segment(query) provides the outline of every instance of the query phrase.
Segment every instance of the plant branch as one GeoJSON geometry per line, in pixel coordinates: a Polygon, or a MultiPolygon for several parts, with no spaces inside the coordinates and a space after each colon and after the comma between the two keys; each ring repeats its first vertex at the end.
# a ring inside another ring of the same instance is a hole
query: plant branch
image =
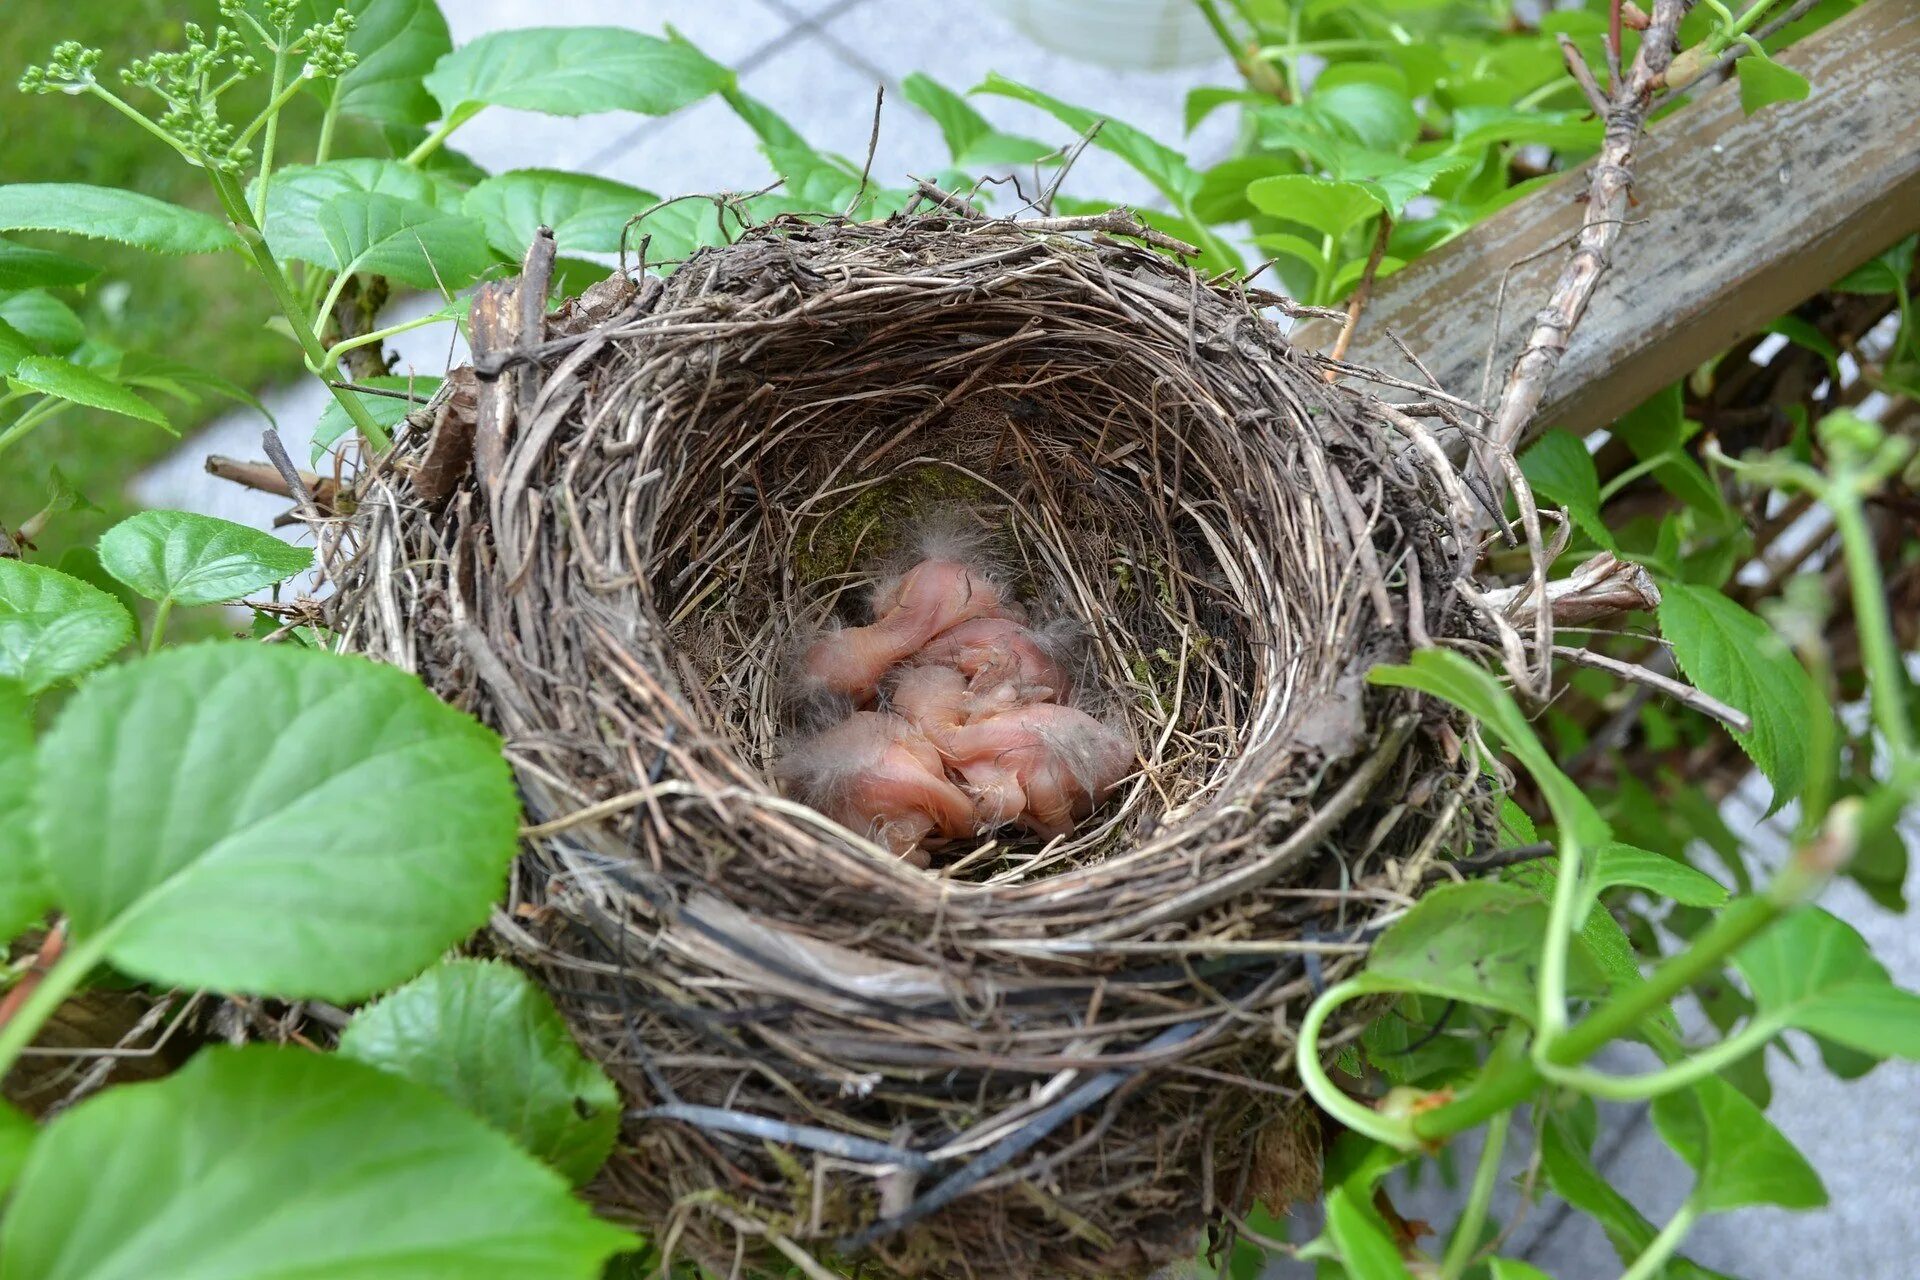
{"type": "MultiPolygon", "coordinates": [[[[1692,0],[1656,0],[1651,20],[1630,68],[1612,90],[1605,114],[1604,144],[1593,163],[1582,227],[1573,254],[1554,285],[1510,373],[1496,409],[1490,435],[1496,449],[1511,450],[1526,432],[1545,394],[1547,384],[1608,267],[1628,206],[1636,147],[1646,121],[1653,91],[1659,86],[1672,59],[1675,33],[1692,0]]],[[[1500,493],[1506,477],[1488,466],[1487,481],[1500,493]]]]}
{"type": "Polygon", "coordinates": [[[1511,1110],[1495,1115],[1490,1122],[1470,1191],[1444,1255],[1438,1280],[1459,1280],[1474,1261],[1493,1192],[1499,1180],[1500,1166],[1513,1116],[1511,1110]]]}
{"type": "MultiPolygon", "coordinates": [[[[1384,211],[1380,214],[1378,226],[1371,250],[1359,281],[1347,307],[1346,318],[1329,354],[1332,360],[1344,360],[1364,308],[1369,299],[1376,275],[1384,256],[1393,223],[1392,216],[1384,211]]],[[[1330,367],[1322,375],[1330,384],[1337,378],[1338,372],[1330,367]]]]}

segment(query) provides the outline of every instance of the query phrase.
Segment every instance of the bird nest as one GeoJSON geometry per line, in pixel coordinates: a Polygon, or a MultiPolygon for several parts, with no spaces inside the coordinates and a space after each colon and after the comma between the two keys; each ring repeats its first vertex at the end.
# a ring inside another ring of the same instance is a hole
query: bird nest
{"type": "Polygon", "coordinates": [[[628,1102],[621,1144],[592,1191],[606,1213],[643,1225],[661,1248],[720,1267],[829,1258],[918,1276],[1131,1276],[1193,1251],[1204,1226],[1317,1189],[1318,1124],[1293,1075],[1294,1026],[1317,990],[1361,965],[1368,942],[1452,858],[1490,841],[1493,798],[1446,712],[1362,677],[1432,638],[1484,634],[1461,595],[1464,489],[1422,422],[1329,379],[1269,318],[1290,305],[1115,237],[1152,235],[1129,218],[985,220],[939,212],[863,224],[782,218],[660,276],[626,272],[543,315],[551,240],[536,241],[522,279],[482,288],[471,315],[475,359],[357,480],[353,517],[329,530],[333,626],[344,645],[402,666],[504,734],[531,825],[492,944],[540,977],[628,1102]],[[1017,594],[1083,626],[1090,687],[1138,748],[1138,768],[1074,834],[1047,842],[1000,830],[917,869],[781,792],[771,770],[791,720],[781,691],[797,638],[850,611],[915,520],[934,509],[967,522],[996,549],[1017,594]]]}

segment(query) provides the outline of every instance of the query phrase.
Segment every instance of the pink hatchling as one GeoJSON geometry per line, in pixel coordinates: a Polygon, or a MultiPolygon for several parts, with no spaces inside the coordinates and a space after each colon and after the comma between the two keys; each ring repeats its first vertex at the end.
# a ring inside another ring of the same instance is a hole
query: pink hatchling
{"type": "Polygon", "coordinates": [[[1071,833],[1075,820],[1086,816],[1134,766],[1133,748],[1118,732],[1076,708],[1049,703],[1019,706],[970,722],[951,733],[943,751],[950,766],[962,776],[973,795],[979,821],[987,827],[1014,820],[1045,839],[1071,833]]]}
{"type": "Polygon", "coordinates": [[[927,866],[926,842],[969,836],[975,829],[974,806],[967,795],[947,780],[941,755],[926,736],[899,715],[863,711],[799,745],[783,759],[778,770],[797,796],[839,823],[867,835],[918,866],[927,866]]]}

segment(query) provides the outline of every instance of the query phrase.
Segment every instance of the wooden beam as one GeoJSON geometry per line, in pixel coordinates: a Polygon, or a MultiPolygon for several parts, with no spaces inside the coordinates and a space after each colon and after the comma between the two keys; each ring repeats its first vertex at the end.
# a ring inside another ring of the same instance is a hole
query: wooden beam
{"type": "MultiPolygon", "coordinates": [[[[1874,0],[1795,44],[1779,59],[1810,78],[1811,97],[1745,116],[1733,82],[1699,93],[1697,101],[1656,124],[1639,152],[1631,213],[1613,263],[1549,386],[1537,425],[1586,431],[1607,423],[1920,226],[1920,4],[1913,0],[1874,0]]],[[[1522,200],[1377,286],[1347,359],[1419,381],[1387,334],[1390,329],[1418,354],[1449,393],[1478,402],[1502,274],[1508,276],[1493,365],[1494,397],[1568,250],[1562,246],[1577,229],[1588,175],[1583,166],[1522,200]]],[[[1338,327],[1316,321],[1300,328],[1301,341],[1325,349],[1338,327]]]]}

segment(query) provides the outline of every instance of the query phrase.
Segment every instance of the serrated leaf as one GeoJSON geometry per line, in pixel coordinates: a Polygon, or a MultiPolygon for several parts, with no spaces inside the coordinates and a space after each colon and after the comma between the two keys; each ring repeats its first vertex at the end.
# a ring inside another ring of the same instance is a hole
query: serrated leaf
{"type": "Polygon", "coordinates": [[[1699,1175],[1698,1186],[1689,1198],[1704,1212],[1723,1212],[1755,1205],[1775,1205],[1791,1209],[1813,1209],[1828,1203],[1821,1179],[1802,1154],[1767,1119],[1759,1108],[1722,1079],[1710,1076],[1689,1087],[1655,1097],[1650,1110],[1658,1133],[1699,1175]]]}
{"type": "MultiPolygon", "coordinates": [[[[430,398],[442,380],[436,377],[376,375],[361,381],[359,385],[409,393],[414,399],[364,394],[351,390],[346,393],[358,399],[376,423],[384,428],[393,429],[407,414],[430,398]]],[[[335,441],[355,430],[355,426],[337,400],[329,398],[323,408],[313,433],[312,458],[316,463],[324,456],[335,441]]]]}
{"type": "Polygon", "coordinates": [[[1247,90],[1213,86],[1204,86],[1189,90],[1184,101],[1183,128],[1189,135],[1208,117],[1221,107],[1233,103],[1260,105],[1272,102],[1272,96],[1247,90]]]}
{"type": "Polygon", "coordinates": [[[1505,105],[1467,105],[1459,108],[1453,113],[1454,150],[1469,153],[1500,143],[1547,146],[1556,149],[1586,149],[1598,147],[1602,139],[1603,123],[1582,111],[1517,111],[1505,105]]]}
{"type": "Polygon", "coordinates": [[[27,339],[3,319],[0,319],[0,376],[10,373],[22,359],[28,358],[34,354],[33,347],[27,339]]]}
{"type": "Polygon", "coordinates": [[[15,388],[39,393],[86,406],[142,420],[177,435],[160,410],[125,387],[85,367],[50,357],[31,356],[19,360],[6,377],[15,388]]]}
{"type": "Polygon", "coordinates": [[[180,511],[151,510],[140,512],[107,530],[97,544],[102,565],[110,574],[148,599],[190,606],[228,602],[287,579],[311,566],[312,551],[289,545],[270,534],[223,519],[180,511]]]}
{"type": "MultiPolygon", "coordinates": [[[[1537,1012],[1537,974],[1541,944],[1547,930],[1550,903],[1537,892],[1520,884],[1483,880],[1441,886],[1431,892],[1380,937],[1368,961],[1366,975],[1397,991],[1413,991],[1499,1009],[1531,1022],[1537,1012]]],[[[1601,973],[1585,946],[1575,946],[1569,953],[1569,990],[1577,994],[1594,995],[1606,988],[1601,973]]]]}
{"type": "Polygon", "coordinates": [[[0,1236],[0,1280],[145,1280],[165,1276],[212,1280],[440,1280],[457,1275],[504,1280],[592,1280],[608,1257],[634,1245],[631,1235],[594,1219],[557,1176],[515,1148],[510,1141],[430,1089],[337,1056],[263,1046],[207,1049],[167,1080],[108,1089],[57,1118],[40,1136],[23,1170],[0,1236]]]}
{"type": "Polygon", "coordinates": [[[328,198],[317,213],[318,225],[327,242],[331,259],[326,265],[339,272],[382,275],[422,289],[455,289],[470,283],[497,260],[479,223],[463,214],[446,212],[433,206],[376,193],[350,192],[328,198]]]}
{"type": "Polygon", "coordinates": [[[1810,84],[1805,77],[1761,54],[1751,52],[1735,63],[1743,111],[1750,115],[1775,102],[1805,100],[1810,94],[1810,84]]]}
{"type": "Polygon", "coordinates": [[[1610,829],[1581,790],[1558,767],[1536,737],[1511,695],[1484,669],[1451,650],[1429,649],[1415,652],[1404,666],[1377,666],[1368,672],[1369,683],[1422,690],[1452,703],[1478,718],[1484,727],[1498,736],[1534,777],[1564,834],[1574,836],[1590,851],[1611,839],[1610,829]]]}
{"type": "Polygon", "coordinates": [[[61,571],[0,557],[0,678],[19,682],[30,695],[101,665],[131,639],[134,625],[126,610],[111,596],[61,571]]]}
{"type": "Polygon", "coordinates": [[[356,192],[384,195],[422,205],[455,211],[460,198],[443,178],[397,161],[371,158],[349,158],[318,165],[287,165],[271,175],[262,230],[276,257],[294,259],[325,267],[336,266],[335,254],[320,223],[320,212],[333,197],[356,192]]]}
{"type": "Polygon", "coordinates": [[[1920,1058],[1920,995],[1895,986],[1856,930],[1823,910],[1809,906],[1791,913],[1737,952],[1732,963],[1745,978],[1761,1016],[1780,1025],[1796,1027],[1876,1057],[1920,1058]]]}
{"type": "Polygon", "coordinates": [[[28,230],[66,233],[114,241],[155,252],[174,254],[212,252],[239,248],[239,242],[225,223],[206,214],[123,189],[68,183],[19,183],[0,186],[0,232],[28,230]]]}
{"type": "Polygon", "coordinates": [[[1636,887],[1683,905],[1711,908],[1723,906],[1729,899],[1728,891],[1711,877],[1685,864],[1665,855],[1618,842],[1611,842],[1598,849],[1593,863],[1592,880],[1595,890],[1618,886],[1636,887]]]}
{"type": "Polygon", "coordinates": [[[1409,201],[1428,192],[1439,178],[1471,166],[1470,156],[1442,155],[1421,161],[1410,162],[1355,179],[1378,198],[1390,214],[1398,218],[1409,201]]]}
{"type": "Polygon", "coordinates": [[[624,28],[602,27],[515,28],[486,34],[442,57],[423,82],[447,118],[458,119],[490,104],[566,117],[621,110],[662,116],[733,83],[733,73],[682,40],[666,41],[624,28]]]}
{"type": "Polygon", "coordinates": [[[0,241],[0,291],[47,287],[67,287],[84,285],[99,274],[99,269],[86,262],[55,252],[0,241]]]}
{"type": "Polygon", "coordinates": [[[1772,812],[1800,793],[1809,770],[1807,730],[1803,724],[1812,695],[1809,676],[1768,624],[1716,590],[1676,581],[1661,580],[1662,601],[1656,610],[1662,634],[1670,643],[1677,664],[1689,680],[1701,690],[1747,713],[1753,723],[1752,731],[1732,735],[1773,785],[1772,812]]]}
{"type": "MultiPolygon", "coordinates": [[[[35,767],[30,703],[24,687],[12,679],[0,679],[0,947],[43,917],[52,902],[40,871],[30,818],[32,783],[35,767]]],[[[0,1103],[0,1148],[4,1148],[6,1111],[0,1103]]],[[[4,1193],[6,1178],[0,1174],[0,1194],[4,1193]]],[[[5,1165],[4,1150],[0,1150],[0,1167],[5,1165]]]]}
{"type": "Polygon", "coordinates": [[[517,259],[524,254],[536,230],[543,225],[552,229],[560,253],[615,252],[619,249],[622,231],[629,219],[655,205],[659,197],[640,189],[604,178],[544,169],[525,169],[502,174],[478,184],[464,196],[463,211],[484,226],[488,240],[501,254],[517,259]]]}
{"type": "Polygon", "coordinates": [[[196,403],[200,392],[225,398],[254,409],[272,425],[276,421],[267,406],[252,392],[228,379],[204,369],[167,358],[143,353],[132,353],[122,359],[121,376],[132,387],[163,387],[196,403]]]}
{"type": "Polygon", "coordinates": [[[1159,142],[1137,128],[1097,112],[1066,103],[1043,92],[991,72],[972,92],[1010,97],[1042,109],[1081,135],[1099,125],[1091,145],[1120,157],[1161,191],[1179,209],[1188,205],[1199,190],[1200,176],[1179,152],[1159,142]]]}
{"type": "Polygon", "coordinates": [[[519,970],[498,962],[456,960],[445,962],[357,1013],[341,1037],[340,1053],[434,1088],[498,1128],[577,1185],[589,1181],[610,1153],[620,1125],[620,1097],[609,1077],[582,1054],[549,998],[519,970]]]}
{"type": "Polygon", "coordinates": [[[1384,207],[1379,196],[1358,183],[1300,174],[1284,174],[1254,180],[1247,188],[1248,199],[1262,212],[1304,224],[1337,239],[1365,220],[1380,213],[1384,207]]]}
{"type": "Polygon", "coordinates": [[[486,920],[514,851],[519,805],[495,735],[443,703],[404,672],[355,658],[288,646],[225,642],[174,649],[92,679],[67,703],[42,741],[36,805],[41,843],[62,851],[47,867],[56,899],[76,930],[126,974],[173,986],[346,1001],[361,999],[409,977],[486,920]]]}
{"type": "Polygon", "coordinates": [[[385,124],[420,126],[436,119],[436,105],[421,82],[440,58],[453,50],[448,26],[435,0],[305,0],[305,24],[324,23],[343,7],[357,19],[346,45],[357,63],[336,80],[318,79],[309,82],[323,98],[337,95],[340,112],[385,124]]]}
{"type": "Polygon", "coordinates": [[[1600,514],[1599,486],[1595,464],[1583,441],[1570,433],[1554,431],[1546,434],[1521,454],[1519,464],[1537,498],[1564,508],[1576,525],[1601,547],[1612,549],[1616,547],[1613,535],[1600,514]]]}
{"type": "Polygon", "coordinates": [[[86,339],[85,325],[80,318],[68,305],[42,290],[27,290],[0,298],[0,321],[31,344],[56,355],[67,355],[86,339]]]}

